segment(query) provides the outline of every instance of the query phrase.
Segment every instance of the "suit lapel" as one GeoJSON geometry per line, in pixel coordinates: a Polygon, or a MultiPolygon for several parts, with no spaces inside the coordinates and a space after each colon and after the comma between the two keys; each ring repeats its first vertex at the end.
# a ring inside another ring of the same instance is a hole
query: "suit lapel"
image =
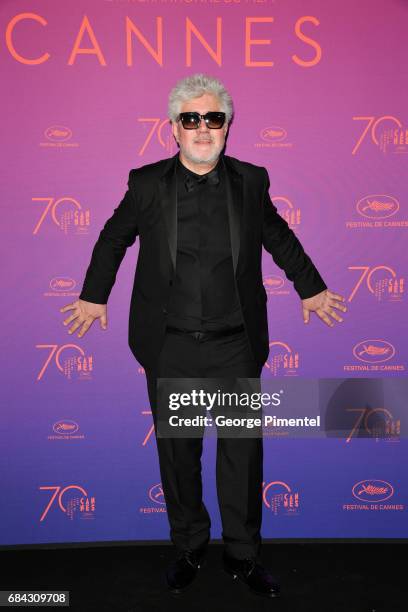
{"type": "Polygon", "coordinates": [[[235,276],[238,262],[240,247],[240,238],[241,220],[243,209],[243,176],[235,170],[228,156],[224,156],[223,159],[224,164],[226,181],[227,201],[229,220],[231,247],[234,272],[235,276]]]}
{"type": "Polygon", "coordinates": [[[159,198],[166,229],[166,233],[174,272],[176,268],[177,234],[177,180],[176,173],[178,152],[176,155],[169,159],[169,163],[165,167],[164,172],[159,181],[159,198]]]}
{"type": "MultiPolygon", "coordinates": [[[[167,164],[159,181],[159,198],[166,230],[171,259],[174,271],[176,267],[177,239],[177,178],[176,173],[178,153],[169,159],[167,164]]],[[[227,203],[234,274],[236,274],[240,247],[240,236],[241,220],[243,208],[243,177],[233,166],[228,156],[222,156],[224,166],[226,182],[227,203]]]]}

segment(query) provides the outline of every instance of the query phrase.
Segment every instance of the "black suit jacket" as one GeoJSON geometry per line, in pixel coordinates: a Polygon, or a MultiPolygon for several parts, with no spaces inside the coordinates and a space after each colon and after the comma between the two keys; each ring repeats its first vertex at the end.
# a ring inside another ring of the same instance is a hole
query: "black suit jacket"
{"type": "MultiPolygon", "coordinates": [[[[128,189],[112,216],[106,222],[94,247],[79,299],[106,305],[115,280],[118,269],[127,249],[139,237],[140,243],[129,312],[129,345],[134,356],[145,369],[154,368],[163,343],[166,324],[167,305],[176,263],[177,239],[177,193],[176,168],[177,155],[131,170],[129,174],[128,189]]],[[[310,297],[328,288],[293,231],[278,213],[269,196],[269,177],[266,169],[223,154],[227,180],[227,200],[234,272],[247,335],[256,362],[263,366],[269,354],[269,340],[266,302],[267,296],[263,285],[261,264],[262,246],[271,254],[274,261],[285,273],[302,299],[310,297]]]]}

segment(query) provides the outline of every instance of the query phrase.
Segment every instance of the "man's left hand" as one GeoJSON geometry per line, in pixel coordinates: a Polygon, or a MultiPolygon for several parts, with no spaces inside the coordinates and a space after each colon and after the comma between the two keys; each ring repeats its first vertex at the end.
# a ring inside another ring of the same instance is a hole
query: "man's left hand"
{"type": "Polygon", "coordinates": [[[340,302],[345,302],[345,298],[338,294],[333,292],[326,288],[325,290],[309,298],[302,300],[303,318],[305,324],[309,322],[310,312],[314,311],[328,326],[333,327],[335,322],[328,316],[330,315],[335,320],[339,322],[343,322],[343,318],[338,315],[334,308],[341,310],[346,313],[347,307],[340,302]]]}

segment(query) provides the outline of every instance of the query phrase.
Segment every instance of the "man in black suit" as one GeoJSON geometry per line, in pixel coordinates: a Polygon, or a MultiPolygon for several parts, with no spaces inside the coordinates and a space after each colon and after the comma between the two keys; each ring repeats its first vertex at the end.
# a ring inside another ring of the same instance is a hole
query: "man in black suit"
{"type": "MultiPolygon", "coordinates": [[[[135,357],[144,368],[155,428],[163,490],[170,524],[170,536],[179,554],[167,571],[167,584],[172,591],[180,592],[192,582],[204,558],[210,535],[210,518],[202,499],[201,463],[202,437],[170,438],[157,436],[156,378],[259,377],[269,352],[266,294],[262,281],[261,257],[263,245],[294,286],[301,299],[304,322],[309,322],[310,312],[314,312],[329,326],[342,319],[334,309],[346,310],[343,297],[330,291],[294,233],[269,198],[269,179],[266,169],[225,155],[223,151],[233,111],[232,99],[220,81],[202,74],[196,74],[179,81],[169,96],[169,119],[180,151],[174,156],[130,171],[127,190],[121,202],[103,228],[95,245],[79,299],[61,309],[74,311],[64,322],[72,333],[81,326],[78,337],[82,337],[97,317],[105,330],[107,326],[107,301],[126,250],[139,236],[140,245],[129,314],[129,345],[135,357]]],[[[223,560],[225,570],[239,578],[259,595],[277,596],[280,586],[260,561],[262,504],[262,436],[253,438],[218,437],[217,446],[217,491],[222,520],[224,548],[223,560]]]]}

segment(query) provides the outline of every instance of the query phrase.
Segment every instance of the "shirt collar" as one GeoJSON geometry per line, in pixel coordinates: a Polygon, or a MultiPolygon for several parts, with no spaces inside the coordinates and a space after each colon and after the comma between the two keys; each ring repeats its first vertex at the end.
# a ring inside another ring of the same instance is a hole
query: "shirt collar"
{"type": "Polygon", "coordinates": [[[220,156],[215,167],[209,172],[202,175],[196,173],[192,171],[183,164],[180,159],[179,154],[177,157],[177,169],[180,174],[184,177],[190,177],[196,180],[204,176],[206,176],[215,170],[219,173],[221,173],[223,166],[222,160],[222,156],[220,156]]]}

